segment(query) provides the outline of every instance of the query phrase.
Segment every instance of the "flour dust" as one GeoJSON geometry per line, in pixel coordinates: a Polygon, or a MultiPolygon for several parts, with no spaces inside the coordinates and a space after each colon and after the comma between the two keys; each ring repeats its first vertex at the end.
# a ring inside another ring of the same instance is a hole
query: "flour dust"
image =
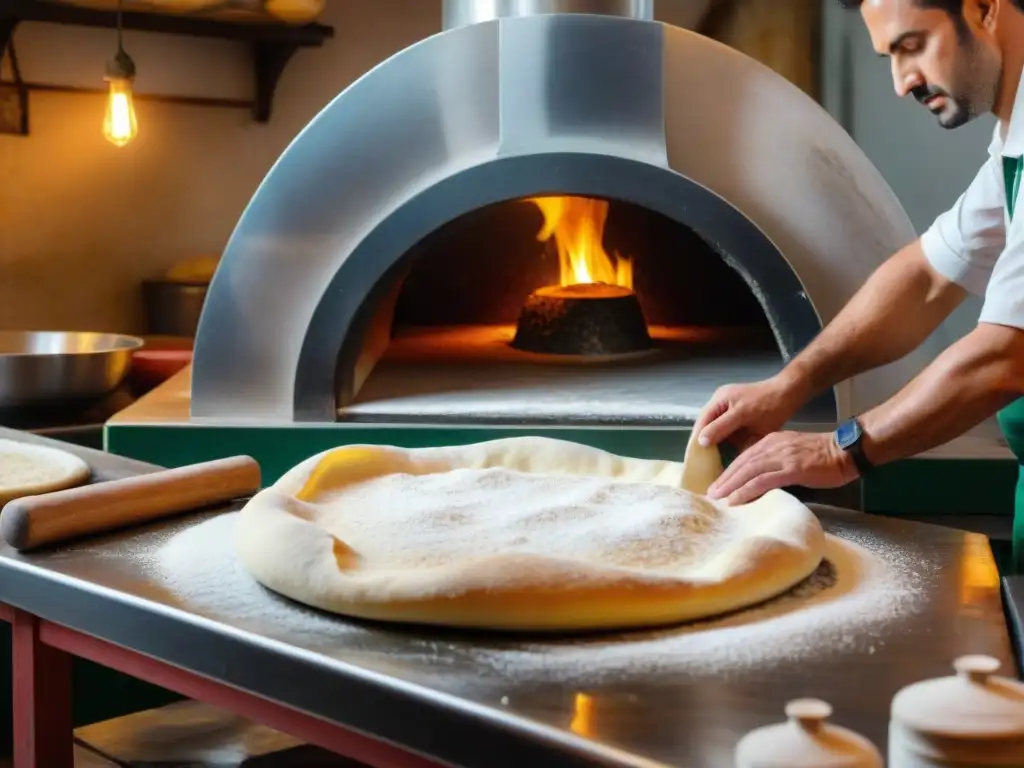
{"type": "Polygon", "coordinates": [[[392,664],[415,655],[418,674],[426,663],[439,672],[457,668],[472,675],[509,681],[594,682],[609,678],[667,672],[707,675],[757,669],[806,660],[823,660],[853,653],[872,653],[906,621],[927,604],[927,585],[933,581],[935,565],[871,533],[843,526],[842,537],[829,535],[825,560],[813,576],[782,596],[738,613],[670,629],[558,639],[489,634],[478,637],[432,629],[397,628],[350,621],[301,606],[267,591],[250,576],[233,552],[235,513],[225,513],[185,528],[171,537],[150,555],[153,573],[187,610],[244,628],[260,629],[283,641],[318,648],[330,647],[330,655],[343,659],[349,651],[361,657],[378,646],[392,664]]]}

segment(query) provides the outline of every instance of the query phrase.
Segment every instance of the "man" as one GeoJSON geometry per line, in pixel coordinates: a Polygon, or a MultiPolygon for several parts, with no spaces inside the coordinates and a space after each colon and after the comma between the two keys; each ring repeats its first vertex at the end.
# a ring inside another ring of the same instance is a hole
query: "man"
{"type": "MultiPolygon", "coordinates": [[[[775,377],[761,382],[723,387],[715,393],[695,426],[701,444],[736,443],[743,451],[709,491],[711,496],[742,504],[774,488],[792,485],[819,488],[842,486],[876,466],[911,456],[951,440],[996,413],[1011,448],[1019,458],[1024,457],[1024,377],[1024,214],[1013,217],[1024,154],[1024,88],[1019,87],[1024,69],[1024,0],[839,0],[847,7],[859,9],[877,53],[890,58],[897,95],[911,95],[934,114],[940,126],[951,130],[987,112],[999,119],[988,159],[968,189],[948,212],[941,214],[926,233],[884,262],[832,322],[775,377]],[[971,293],[985,297],[978,327],[946,350],[895,396],[827,434],[778,431],[813,396],[856,374],[900,358],[917,347],[971,293]]],[[[1024,475],[1021,471],[1016,498],[1017,511],[1024,510],[1024,475]]]]}

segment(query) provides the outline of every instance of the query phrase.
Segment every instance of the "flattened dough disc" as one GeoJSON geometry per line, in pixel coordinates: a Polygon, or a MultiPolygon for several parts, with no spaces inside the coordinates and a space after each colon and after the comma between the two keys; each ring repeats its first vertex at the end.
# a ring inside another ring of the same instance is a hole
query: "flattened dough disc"
{"type": "Polygon", "coordinates": [[[702,449],[694,441],[687,464],[626,458],[571,442],[535,437],[519,437],[461,446],[412,449],[364,445],[333,448],[304,461],[247,503],[239,517],[236,545],[243,564],[257,580],[274,591],[317,608],[359,618],[499,630],[560,631],[606,629],[673,624],[746,607],[783,592],[812,573],[822,558],[824,534],[816,517],[803,503],[781,491],[772,491],[753,504],[730,508],[681,487],[705,488],[722,468],[717,449],[702,449]]]}
{"type": "Polygon", "coordinates": [[[0,439],[0,507],[15,498],[51,492],[80,485],[89,479],[91,472],[86,462],[69,452],[45,446],[0,439]]]}

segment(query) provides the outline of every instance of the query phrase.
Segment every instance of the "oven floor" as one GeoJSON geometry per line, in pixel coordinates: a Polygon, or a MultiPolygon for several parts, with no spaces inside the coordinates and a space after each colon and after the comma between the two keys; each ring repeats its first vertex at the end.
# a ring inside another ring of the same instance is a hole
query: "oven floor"
{"type": "MultiPolygon", "coordinates": [[[[508,347],[515,328],[499,326],[407,331],[396,337],[350,406],[339,409],[338,420],[344,422],[422,422],[673,427],[690,426],[717,386],[723,383],[755,381],[774,374],[782,367],[782,358],[772,343],[746,332],[715,329],[650,329],[658,349],[650,355],[614,362],[553,361],[508,347]]],[[[801,413],[796,422],[826,425],[834,421],[834,413],[801,413]]]]}

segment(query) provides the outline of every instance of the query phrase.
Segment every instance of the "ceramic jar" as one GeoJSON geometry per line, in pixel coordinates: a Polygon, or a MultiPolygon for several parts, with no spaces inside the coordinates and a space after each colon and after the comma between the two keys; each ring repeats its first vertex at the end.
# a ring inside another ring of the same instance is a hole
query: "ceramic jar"
{"type": "Polygon", "coordinates": [[[915,683],[900,690],[892,700],[889,735],[889,768],[980,768],[984,766],[1024,766],[1024,683],[995,675],[1001,663],[995,658],[975,655],[960,657],[954,663],[955,675],[915,683]]]}
{"type": "Polygon", "coordinates": [[[735,768],[883,768],[881,753],[869,740],[849,730],[827,722],[833,710],[828,703],[815,699],[798,699],[788,703],[785,708],[786,722],[757,729],[745,735],[736,746],[735,768]]]}

